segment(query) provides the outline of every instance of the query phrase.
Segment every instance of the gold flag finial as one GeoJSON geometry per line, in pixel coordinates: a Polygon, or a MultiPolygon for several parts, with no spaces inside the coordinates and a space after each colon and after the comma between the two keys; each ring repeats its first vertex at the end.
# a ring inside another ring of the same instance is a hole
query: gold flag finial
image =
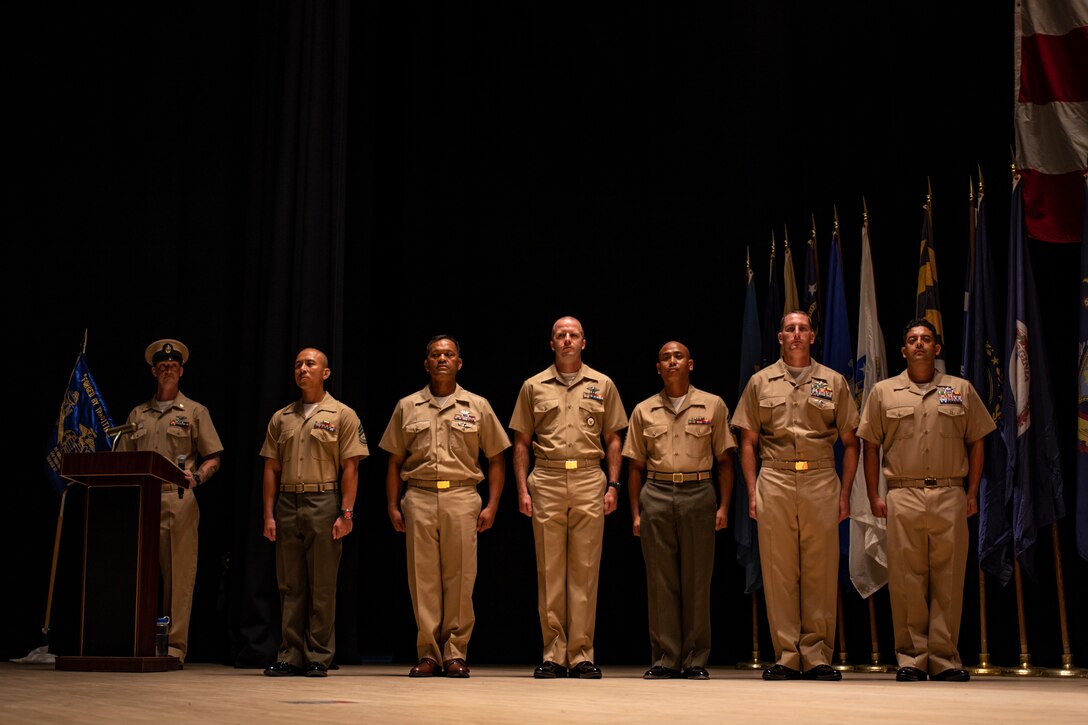
{"type": "Polygon", "coordinates": [[[863,204],[863,225],[868,225],[868,213],[867,204],[864,194],[862,198],[863,204]]]}
{"type": "Polygon", "coordinates": [[[812,223],[809,242],[810,247],[816,245],[816,225],[815,216],[812,212],[811,219],[812,223]]]}
{"type": "Polygon", "coordinates": [[[1013,182],[1017,182],[1019,180],[1019,176],[1016,164],[1015,149],[1010,145],[1010,155],[1011,159],[1010,166],[1010,170],[1013,182]]]}
{"type": "Polygon", "coordinates": [[[746,245],[746,269],[749,274],[751,273],[750,256],[750,246],[746,245]]]}
{"type": "Polygon", "coordinates": [[[774,232],[772,228],[771,237],[771,258],[773,259],[775,256],[775,252],[776,242],[774,232]]]}
{"type": "Polygon", "coordinates": [[[978,167],[979,174],[978,185],[978,198],[980,202],[984,195],[984,180],[980,164],[978,167]]]}
{"type": "Polygon", "coordinates": [[[788,232],[788,228],[785,224],[783,225],[784,231],[784,250],[788,250],[789,248],[788,232]]]}
{"type": "Polygon", "coordinates": [[[837,212],[837,206],[833,204],[833,219],[834,217],[833,225],[833,229],[834,233],[838,233],[839,229],[839,220],[837,212]]]}

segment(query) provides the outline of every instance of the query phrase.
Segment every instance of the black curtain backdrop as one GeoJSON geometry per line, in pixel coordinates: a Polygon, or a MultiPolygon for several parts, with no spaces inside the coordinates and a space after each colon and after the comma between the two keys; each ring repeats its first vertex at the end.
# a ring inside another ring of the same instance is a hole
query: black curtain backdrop
{"type": "MultiPolygon", "coordinates": [[[[8,503],[1,528],[9,557],[0,657],[20,657],[39,643],[59,501],[42,472],[45,441],[86,328],[90,367],[116,421],[155,390],[141,352],[154,338],[178,337],[192,349],[181,389],[209,407],[226,448],[221,473],[200,491],[200,551],[189,660],[261,667],[274,655],[280,631],[272,545],[260,538],[260,447],[269,416],[296,396],[289,369],[299,347],[317,345],[331,357],[330,391],[360,413],[373,453],[361,466],[357,524],[344,549],[338,601],[338,661],[415,661],[415,631],[405,574],[404,542],[385,514],[385,455],[376,447],[397,399],[424,386],[424,343],[436,332],[452,333],[463,345],[462,385],[486,397],[506,423],[521,381],[549,364],[548,331],[556,317],[572,313],[585,323],[588,363],[614,377],[628,410],[658,389],[653,356],[664,341],[678,338],[693,350],[695,384],[735,404],[746,246],[763,295],[770,235],[788,231],[802,280],[804,243],[814,214],[825,276],[834,210],[841,223],[852,337],[856,332],[862,196],[869,208],[878,301],[893,374],[899,372],[899,329],[913,315],[922,206],[930,182],[949,370],[959,368],[969,178],[983,172],[999,287],[1004,283],[1011,183],[1013,2],[926,3],[922,2],[628,4],[623,7],[524,3],[255,2],[90,7],[80,2],[5,8],[0,32],[9,91],[2,219],[10,273],[4,292],[14,413],[6,417],[8,503]]],[[[517,510],[511,473],[494,528],[480,537],[472,663],[536,663],[540,652],[531,525],[517,510]]],[[[596,641],[599,663],[644,664],[648,657],[644,569],[625,498],[606,524],[596,641]]],[[[1074,511],[1077,247],[1032,243],[1065,457],[1067,511],[1074,511]]],[[[711,664],[724,668],[752,656],[751,608],[730,530],[717,535],[711,664]]],[[[1024,583],[1030,651],[1036,664],[1060,665],[1062,649],[1050,532],[1044,530],[1038,552],[1039,580],[1024,583]]],[[[1072,651],[1088,665],[1088,563],[1076,557],[1071,516],[1060,529],[1072,651]]],[[[991,660],[1013,666],[1020,652],[1014,590],[991,584],[987,592],[991,660]]],[[[843,589],[846,648],[855,663],[869,659],[868,605],[849,587],[843,589]]],[[[978,587],[970,565],[960,650],[971,665],[979,652],[978,587]]],[[[894,661],[886,590],[875,596],[882,658],[894,661]]],[[[62,641],[78,613],[68,595],[53,605],[53,630],[62,641]]],[[[61,557],[58,596],[72,578],[72,563],[61,557]]],[[[761,655],[773,658],[761,610],[761,655]]]]}

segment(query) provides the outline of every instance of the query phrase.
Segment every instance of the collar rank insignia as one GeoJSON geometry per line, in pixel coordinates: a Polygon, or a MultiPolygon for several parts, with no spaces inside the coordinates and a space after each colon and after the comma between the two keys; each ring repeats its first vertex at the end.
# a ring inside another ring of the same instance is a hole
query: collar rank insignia
{"type": "Polygon", "coordinates": [[[314,425],[314,429],[324,430],[332,433],[336,433],[336,427],[333,423],[326,421],[315,421],[314,425]]]}
{"type": "Polygon", "coordinates": [[[599,388],[594,385],[588,385],[583,392],[583,399],[588,399],[603,402],[604,398],[599,388]]]}
{"type": "Polygon", "coordinates": [[[711,425],[714,421],[711,419],[709,419],[704,416],[699,416],[687,419],[687,424],[692,425],[711,425]]]}
{"type": "Polygon", "coordinates": [[[190,422],[186,416],[178,416],[171,420],[168,426],[186,428],[190,426],[190,422]]]}
{"type": "Polygon", "coordinates": [[[963,401],[962,391],[956,389],[952,386],[937,386],[937,391],[938,403],[941,405],[962,405],[963,401]]]}
{"type": "MultiPolygon", "coordinates": [[[[463,409],[454,414],[454,421],[461,423],[470,424],[475,423],[477,419],[471,410],[463,409]]],[[[465,427],[465,425],[461,425],[461,427],[465,427]]]]}
{"type": "Polygon", "coordinates": [[[810,397],[828,400],[833,400],[834,391],[828,382],[824,379],[814,378],[811,383],[810,393],[810,397]]]}

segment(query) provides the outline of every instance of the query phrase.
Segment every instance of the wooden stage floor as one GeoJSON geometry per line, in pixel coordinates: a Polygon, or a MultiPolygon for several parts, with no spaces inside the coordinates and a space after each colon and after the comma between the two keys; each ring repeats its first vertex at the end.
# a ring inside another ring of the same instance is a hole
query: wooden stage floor
{"type": "Polygon", "coordinates": [[[529,666],[477,666],[468,680],[407,678],[408,665],[367,665],[342,667],[325,678],[268,678],[258,670],[190,663],[182,671],[144,674],[57,672],[49,665],[0,664],[0,723],[68,724],[175,723],[418,723],[426,720],[456,723],[665,723],[712,722],[871,723],[878,720],[899,723],[1088,723],[1088,678],[977,677],[970,683],[896,683],[893,674],[845,673],[842,683],[761,682],[759,673],[715,668],[709,681],[643,681],[644,667],[611,666],[600,681],[563,680],[534,681],[529,666]]]}

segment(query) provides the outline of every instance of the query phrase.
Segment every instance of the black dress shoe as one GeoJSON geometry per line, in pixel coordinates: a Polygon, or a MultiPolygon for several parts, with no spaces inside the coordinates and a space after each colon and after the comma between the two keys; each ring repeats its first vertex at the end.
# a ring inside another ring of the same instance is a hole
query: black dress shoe
{"type": "Polygon", "coordinates": [[[426,657],[419,660],[417,664],[410,669],[409,677],[429,677],[440,676],[444,673],[436,660],[426,657]]]}
{"type": "Polygon", "coordinates": [[[286,676],[294,676],[301,675],[305,672],[302,668],[285,661],[278,661],[264,669],[264,675],[273,677],[286,676]]]}
{"type": "Polygon", "coordinates": [[[643,678],[649,680],[679,679],[683,674],[678,670],[661,666],[653,666],[645,672],[643,678]]]}
{"type": "Polygon", "coordinates": [[[328,668],[326,665],[318,662],[310,662],[306,668],[305,675],[307,677],[326,677],[328,668]]]}
{"type": "Polygon", "coordinates": [[[950,668],[936,674],[932,675],[930,679],[937,681],[966,682],[970,680],[970,673],[964,669],[956,668],[950,668]]]}
{"type": "Polygon", "coordinates": [[[589,661],[584,661],[572,667],[569,671],[569,677],[573,678],[592,679],[599,679],[603,676],[601,669],[589,661]]]}
{"type": "Polygon", "coordinates": [[[843,678],[841,672],[826,664],[821,664],[802,673],[801,678],[805,680],[826,681],[839,681],[843,678]]]}
{"type": "Polygon", "coordinates": [[[898,668],[896,675],[896,681],[903,682],[911,682],[926,681],[928,677],[927,673],[919,669],[912,666],[906,666],[898,668]]]}
{"type": "Polygon", "coordinates": [[[707,669],[701,666],[694,666],[685,669],[682,674],[684,679],[695,680],[706,680],[710,679],[710,675],[707,669]]]}
{"type": "Polygon", "coordinates": [[[762,672],[762,680],[771,681],[797,680],[801,678],[801,672],[792,668],[780,664],[776,664],[762,672]]]}
{"type": "Polygon", "coordinates": [[[533,675],[535,679],[546,679],[567,678],[567,669],[552,661],[545,661],[535,669],[533,675]]]}

